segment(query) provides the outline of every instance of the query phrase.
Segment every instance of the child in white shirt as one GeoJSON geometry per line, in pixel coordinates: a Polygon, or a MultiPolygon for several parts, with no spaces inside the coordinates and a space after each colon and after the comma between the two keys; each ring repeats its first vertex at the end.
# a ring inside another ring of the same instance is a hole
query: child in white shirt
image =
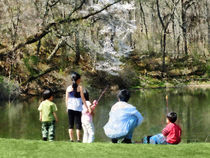
{"type": "Polygon", "coordinates": [[[82,115],[81,122],[82,120],[83,134],[83,143],[91,143],[93,142],[95,137],[94,138],[95,133],[94,131],[93,116],[93,112],[97,104],[97,102],[98,101],[94,100],[92,105],[90,101],[89,100],[89,95],[87,90],[85,90],[84,93],[84,98],[85,96],[87,106],[91,108],[92,112],[90,113],[89,114],[87,107],[83,105],[82,115]]]}

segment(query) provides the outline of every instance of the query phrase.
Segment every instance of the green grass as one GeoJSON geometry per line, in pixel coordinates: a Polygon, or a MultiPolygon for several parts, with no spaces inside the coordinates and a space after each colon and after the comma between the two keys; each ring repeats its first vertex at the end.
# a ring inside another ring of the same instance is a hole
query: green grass
{"type": "Polygon", "coordinates": [[[87,144],[79,143],[73,143],[61,141],[50,142],[46,142],[35,140],[27,140],[19,139],[21,140],[13,139],[4,139],[0,138],[0,158],[87,158],[92,157],[101,158],[105,157],[106,158],[116,158],[120,157],[129,158],[163,158],[167,157],[172,158],[180,157],[189,158],[205,158],[210,157],[210,143],[194,143],[190,144],[168,145],[156,145],[134,144],[122,144],[100,143],[87,144]]]}

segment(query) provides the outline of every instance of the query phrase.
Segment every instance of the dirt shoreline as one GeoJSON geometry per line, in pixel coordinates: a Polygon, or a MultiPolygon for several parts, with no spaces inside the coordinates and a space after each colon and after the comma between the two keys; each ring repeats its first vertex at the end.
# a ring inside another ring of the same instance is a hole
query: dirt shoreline
{"type": "Polygon", "coordinates": [[[210,83],[205,83],[201,84],[203,83],[199,84],[192,84],[194,83],[186,85],[187,87],[192,88],[202,88],[206,89],[210,88],[210,83]]]}

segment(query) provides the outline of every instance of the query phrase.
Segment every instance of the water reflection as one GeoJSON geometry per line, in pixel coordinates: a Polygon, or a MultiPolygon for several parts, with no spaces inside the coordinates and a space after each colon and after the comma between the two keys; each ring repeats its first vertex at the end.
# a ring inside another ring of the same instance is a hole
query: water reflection
{"type": "MultiPolygon", "coordinates": [[[[147,135],[152,135],[160,132],[165,125],[165,119],[167,111],[175,111],[178,115],[178,119],[177,123],[181,126],[183,131],[182,142],[210,141],[210,137],[207,137],[210,133],[209,127],[210,121],[209,117],[210,113],[210,89],[191,89],[182,88],[178,89],[152,89],[148,90],[132,91],[132,96],[128,103],[130,103],[137,107],[144,117],[144,121],[142,125],[137,128],[134,133],[134,140],[138,140],[147,135]],[[168,97],[168,105],[166,101],[166,94],[168,97]]],[[[41,124],[38,119],[40,117],[37,109],[41,101],[39,98],[30,98],[32,99],[10,102],[0,102],[0,137],[9,138],[41,139],[41,133],[40,128],[41,124]]],[[[115,92],[107,92],[98,105],[94,118],[94,122],[96,130],[96,141],[109,141],[109,139],[104,135],[103,128],[108,119],[108,114],[112,105],[117,101],[115,92]]],[[[57,98],[53,101],[57,104],[58,109],[58,113],[57,113],[59,120],[56,127],[56,140],[68,140],[68,120],[63,98],[57,98]]],[[[94,99],[98,97],[98,92],[92,92],[90,98],[94,99]]]]}

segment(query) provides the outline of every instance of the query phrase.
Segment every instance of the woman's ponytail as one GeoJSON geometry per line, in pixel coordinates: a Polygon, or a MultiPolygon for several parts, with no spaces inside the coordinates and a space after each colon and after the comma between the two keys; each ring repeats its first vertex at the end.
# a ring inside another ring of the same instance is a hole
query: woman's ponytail
{"type": "Polygon", "coordinates": [[[76,82],[77,81],[73,81],[72,87],[74,92],[77,92],[77,88],[78,86],[76,82]]]}
{"type": "Polygon", "coordinates": [[[81,77],[78,73],[74,72],[73,72],[71,76],[71,79],[73,83],[72,82],[72,87],[74,92],[75,98],[76,96],[77,88],[78,86],[76,82],[77,80],[81,78],[81,77]]]}

